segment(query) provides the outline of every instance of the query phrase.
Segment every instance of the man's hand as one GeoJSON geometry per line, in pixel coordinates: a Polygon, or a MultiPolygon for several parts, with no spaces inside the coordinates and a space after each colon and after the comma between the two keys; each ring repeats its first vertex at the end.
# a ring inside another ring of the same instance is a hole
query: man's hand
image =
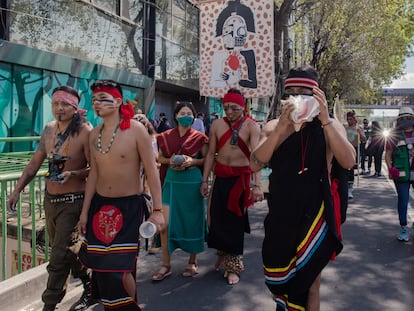
{"type": "Polygon", "coordinates": [[[286,101],[281,107],[281,114],[276,128],[281,127],[288,127],[289,125],[293,125],[293,122],[291,118],[291,114],[295,109],[295,107],[293,103],[286,101]]]}
{"type": "Polygon", "coordinates": [[[15,211],[16,210],[16,206],[18,202],[19,198],[19,192],[16,193],[14,190],[11,195],[9,197],[6,204],[8,209],[11,211],[15,211]]]}
{"type": "Polygon", "coordinates": [[[154,211],[147,220],[155,224],[157,228],[157,232],[162,232],[166,229],[167,225],[163,213],[160,211],[154,211]]]}
{"type": "Polygon", "coordinates": [[[326,124],[329,120],[330,118],[329,113],[329,109],[325,94],[320,88],[316,87],[313,88],[314,98],[318,101],[320,110],[318,117],[322,124],[326,124]]]}
{"type": "Polygon", "coordinates": [[[56,181],[61,184],[65,184],[72,176],[72,172],[70,171],[64,171],[56,177],[60,178],[59,179],[59,181],[56,181]]]}
{"type": "Polygon", "coordinates": [[[86,235],[86,231],[87,219],[88,217],[86,213],[81,212],[81,213],[78,224],[78,232],[80,236],[84,237],[86,235]]]}
{"type": "Polygon", "coordinates": [[[209,186],[207,182],[202,182],[201,186],[200,187],[200,192],[203,197],[207,198],[209,194],[209,186]]]}
{"type": "Polygon", "coordinates": [[[264,194],[260,187],[256,186],[253,186],[251,191],[250,194],[250,198],[253,199],[254,202],[258,202],[263,200],[264,198],[264,194]]]}

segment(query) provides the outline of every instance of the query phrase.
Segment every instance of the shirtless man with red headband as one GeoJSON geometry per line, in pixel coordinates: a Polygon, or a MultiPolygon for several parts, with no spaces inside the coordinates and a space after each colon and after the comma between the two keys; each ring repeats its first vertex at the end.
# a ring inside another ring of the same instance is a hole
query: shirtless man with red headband
{"type": "Polygon", "coordinates": [[[136,264],[139,248],[139,226],[143,220],[146,211],[141,174],[141,164],[143,164],[152,196],[154,211],[148,219],[157,226],[158,232],[164,228],[164,220],[161,208],[161,189],[159,176],[151,143],[151,139],[145,127],[139,122],[131,119],[134,115],[131,105],[122,103],[122,90],[118,83],[110,80],[101,80],[95,82],[91,87],[93,94],[92,100],[95,113],[103,119],[104,123],[93,130],[90,135],[89,144],[91,153],[90,172],[87,182],[84,201],[78,228],[81,235],[85,237],[79,255],[80,259],[84,265],[93,270],[92,277],[92,294],[94,298],[99,298],[106,309],[113,309],[126,311],[141,310],[137,303],[136,280],[136,264]]]}
{"type": "Polygon", "coordinates": [[[233,285],[239,282],[239,275],[244,269],[242,258],[244,246],[244,232],[250,233],[248,221],[247,208],[257,201],[261,201],[264,197],[261,188],[261,171],[253,174],[249,167],[250,152],[257,146],[260,134],[259,124],[246,116],[244,98],[238,90],[230,89],[222,101],[226,117],[217,120],[211,124],[209,148],[204,164],[203,179],[201,190],[202,195],[207,197],[209,193],[207,181],[214,165],[215,178],[211,193],[208,220],[209,229],[208,242],[208,247],[217,249],[218,258],[215,267],[218,271],[222,266],[225,271],[224,275],[227,279],[228,284],[233,285]]]}

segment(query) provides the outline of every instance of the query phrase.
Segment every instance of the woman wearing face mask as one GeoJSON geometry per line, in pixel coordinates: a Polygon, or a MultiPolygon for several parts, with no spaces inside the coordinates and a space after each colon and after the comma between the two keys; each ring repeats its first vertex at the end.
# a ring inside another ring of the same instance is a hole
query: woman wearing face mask
{"type": "Polygon", "coordinates": [[[161,240],[163,263],[159,271],[151,277],[153,281],[161,281],[171,274],[171,268],[170,255],[175,249],[179,248],[190,254],[188,263],[182,275],[186,277],[194,276],[197,272],[198,267],[196,259],[196,254],[204,251],[204,246],[206,229],[205,200],[201,195],[199,190],[202,182],[202,168],[208,147],[208,136],[191,128],[196,113],[192,104],[188,102],[178,102],[174,111],[174,120],[178,127],[162,132],[157,138],[159,149],[160,176],[163,187],[162,197],[164,218],[169,220],[167,229],[161,233],[161,240]]]}
{"type": "Polygon", "coordinates": [[[396,126],[388,137],[386,144],[385,160],[389,171],[389,177],[393,179],[396,187],[398,199],[397,200],[397,204],[400,227],[401,225],[400,232],[397,238],[399,241],[406,242],[409,240],[409,230],[407,224],[407,209],[410,196],[409,193],[410,186],[414,181],[414,147],[414,111],[409,107],[401,107],[399,113],[397,120],[396,126]]]}

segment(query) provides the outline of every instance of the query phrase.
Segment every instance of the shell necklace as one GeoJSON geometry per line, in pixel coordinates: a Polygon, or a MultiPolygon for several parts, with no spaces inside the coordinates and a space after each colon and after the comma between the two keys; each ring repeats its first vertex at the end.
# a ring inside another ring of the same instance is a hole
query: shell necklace
{"type": "Polygon", "coordinates": [[[119,123],[114,130],[111,138],[108,145],[105,150],[102,150],[102,143],[101,143],[103,128],[104,130],[104,125],[102,125],[101,129],[100,129],[97,141],[97,149],[101,154],[105,154],[109,152],[111,148],[115,138],[115,136],[118,130],[119,126],[119,123]]]}

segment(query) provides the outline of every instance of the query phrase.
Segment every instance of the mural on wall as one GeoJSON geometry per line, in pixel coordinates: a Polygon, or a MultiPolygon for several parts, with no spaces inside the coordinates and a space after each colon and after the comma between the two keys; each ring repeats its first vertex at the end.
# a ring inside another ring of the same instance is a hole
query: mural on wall
{"type": "Polygon", "coordinates": [[[267,97],[273,95],[274,79],[273,24],[273,0],[260,1],[250,0],[236,0],[234,1],[211,1],[199,4],[200,12],[200,95],[222,98],[229,88],[236,88],[241,90],[246,98],[267,97]]]}
{"type": "MultiPolygon", "coordinates": [[[[86,115],[88,120],[94,127],[103,121],[95,115],[92,105],[92,94],[89,86],[97,79],[87,79],[74,77],[68,74],[54,72],[21,66],[0,63],[0,137],[18,137],[37,136],[41,135],[43,129],[46,124],[54,119],[51,108],[51,104],[52,92],[55,87],[62,85],[68,85],[78,90],[81,97],[80,108],[87,110],[86,115]]],[[[29,142],[16,142],[12,143],[0,142],[0,152],[32,151],[36,149],[37,143],[28,141],[29,142]]],[[[138,98],[139,88],[123,87],[123,94],[124,100],[138,98]]]]}

